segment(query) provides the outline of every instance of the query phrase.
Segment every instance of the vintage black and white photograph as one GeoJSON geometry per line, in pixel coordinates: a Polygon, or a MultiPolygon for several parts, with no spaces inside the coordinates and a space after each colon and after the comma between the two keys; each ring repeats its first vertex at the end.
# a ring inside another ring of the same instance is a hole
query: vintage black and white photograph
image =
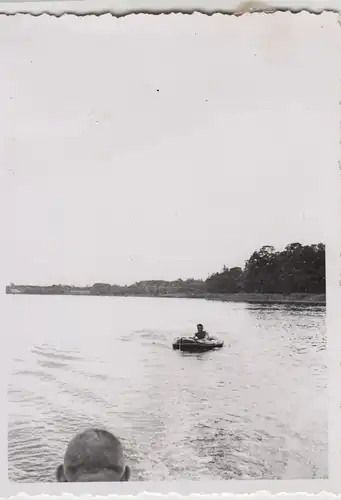
{"type": "Polygon", "coordinates": [[[6,181],[7,261],[3,291],[8,375],[8,479],[15,483],[164,481],[328,479],[328,341],[326,317],[326,275],[332,190],[338,152],[338,80],[332,71],[334,52],[330,50],[336,16],[280,13],[239,16],[205,15],[63,17],[1,16],[1,114],[2,162],[6,181]]]}

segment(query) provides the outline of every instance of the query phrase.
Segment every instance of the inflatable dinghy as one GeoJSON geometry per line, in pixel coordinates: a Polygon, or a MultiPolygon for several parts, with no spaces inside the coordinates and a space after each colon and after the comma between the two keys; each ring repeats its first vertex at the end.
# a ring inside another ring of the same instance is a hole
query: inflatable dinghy
{"type": "Polygon", "coordinates": [[[192,337],[183,337],[175,340],[173,344],[173,349],[182,351],[191,352],[203,352],[212,350],[223,347],[224,343],[216,339],[204,340],[199,340],[192,337]]]}

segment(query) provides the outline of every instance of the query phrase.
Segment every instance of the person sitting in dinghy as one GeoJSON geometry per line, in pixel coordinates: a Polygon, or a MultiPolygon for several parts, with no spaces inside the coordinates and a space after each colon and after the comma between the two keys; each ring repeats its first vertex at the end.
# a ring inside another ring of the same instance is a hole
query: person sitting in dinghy
{"type": "Polygon", "coordinates": [[[197,331],[194,336],[195,339],[203,341],[204,340],[211,340],[208,333],[204,330],[204,328],[202,324],[198,324],[197,327],[197,331]]]}

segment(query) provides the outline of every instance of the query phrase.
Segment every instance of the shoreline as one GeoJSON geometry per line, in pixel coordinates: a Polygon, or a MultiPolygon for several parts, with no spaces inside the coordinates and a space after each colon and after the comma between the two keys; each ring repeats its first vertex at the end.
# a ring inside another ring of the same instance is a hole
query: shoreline
{"type": "Polygon", "coordinates": [[[295,305],[293,304],[302,305],[326,305],[326,294],[277,294],[255,293],[244,293],[240,292],[235,294],[222,294],[215,297],[213,296],[207,297],[207,300],[217,300],[231,302],[242,302],[260,304],[282,304],[295,305]]]}
{"type": "Polygon", "coordinates": [[[88,290],[77,290],[73,291],[56,291],[47,293],[39,290],[21,291],[5,291],[9,295],[45,295],[49,296],[53,295],[82,296],[94,296],[98,297],[102,296],[111,297],[133,297],[156,298],[173,298],[196,299],[201,299],[225,302],[241,302],[259,304],[270,304],[309,305],[313,306],[319,305],[326,306],[326,294],[298,293],[289,294],[263,293],[247,293],[241,292],[228,294],[224,293],[217,293],[199,292],[195,293],[191,292],[185,293],[178,292],[170,293],[129,293],[129,291],[114,294],[98,293],[92,293],[88,290]]]}

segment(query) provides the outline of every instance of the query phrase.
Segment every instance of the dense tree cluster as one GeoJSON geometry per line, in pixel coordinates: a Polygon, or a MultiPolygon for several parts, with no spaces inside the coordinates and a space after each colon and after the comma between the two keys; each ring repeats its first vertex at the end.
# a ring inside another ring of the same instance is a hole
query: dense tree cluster
{"type": "Polygon", "coordinates": [[[271,246],[265,246],[254,252],[246,262],[244,269],[237,267],[228,268],[224,267],[222,271],[211,275],[206,281],[193,279],[169,281],[163,280],[153,280],[141,281],[129,286],[122,286],[105,283],[96,283],[92,286],[80,287],[65,285],[37,286],[12,284],[6,288],[6,293],[89,295],[119,295],[182,296],[204,296],[208,293],[234,293],[243,292],[247,293],[282,294],[300,293],[317,294],[325,294],[326,287],[325,268],[325,245],[321,243],[310,245],[303,245],[299,243],[291,243],[281,251],[277,251],[271,246]]]}
{"type": "Polygon", "coordinates": [[[253,253],[246,263],[244,269],[237,267],[229,269],[225,267],[222,272],[211,275],[206,281],[207,292],[215,293],[235,293],[239,291],[262,293],[311,293],[324,294],[326,289],[325,264],[325,244],[303,245],[299,243],[291,243],[282,251],[277,251],[271,246],[264,246],[253,253]]]}

